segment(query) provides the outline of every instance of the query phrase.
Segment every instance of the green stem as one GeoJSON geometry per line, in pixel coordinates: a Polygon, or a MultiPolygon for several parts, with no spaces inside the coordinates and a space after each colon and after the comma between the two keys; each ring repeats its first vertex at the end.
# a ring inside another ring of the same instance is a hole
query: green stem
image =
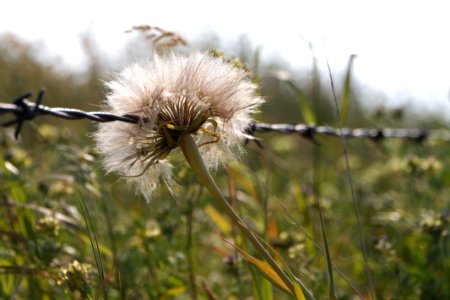
{"type": "Polygon", "coordinates": [[[186,159],[201,183],[205,186],[212,196],[224,210],[234,223],[238,225],[238,226],[255,248],[266,260],[285,283],[287,284],[291,291],[294,291],[294,286],[291,280],[276,262],[267,250],[239,216],[224,197],[214,181],[205,165],[203,160],[193,139],[190,134],[185,134],[179,139],[179,144],[186,159]]]}

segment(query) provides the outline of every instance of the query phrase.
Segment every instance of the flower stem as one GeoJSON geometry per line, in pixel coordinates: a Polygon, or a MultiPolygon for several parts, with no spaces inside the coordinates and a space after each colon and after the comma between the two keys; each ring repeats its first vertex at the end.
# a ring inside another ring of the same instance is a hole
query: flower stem
{"type": "Polygon", "coordinates": [[[240,229],[255,248],[266,260],[274,270],[291,290],[294,291],[294,286],[291,280],[281,268],[263,245],[235,211],[222,194],[206,167],[200,154],[198,148],[190,134],[185,134],[179,139],[179,144],[186,159],[201,183],[205,186],[212,196],[223,209],[235,224],[237,224],[240,229]]]}

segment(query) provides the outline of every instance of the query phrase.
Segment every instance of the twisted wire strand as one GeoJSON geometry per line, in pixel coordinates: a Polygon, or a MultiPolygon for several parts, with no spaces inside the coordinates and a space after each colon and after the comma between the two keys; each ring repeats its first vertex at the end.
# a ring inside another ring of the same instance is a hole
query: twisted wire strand
{"type": "MultiPolygon", "coordinates": [[[[380,140],[386,138],[394,138],[414,140],[420,142],[426,139],[433,139],[446,141],[450,141],[450,131],[443,129],[430,130],[399,128],[386,128],[382,129],[370,128],[337,128],[329,126],[318,126],[303,124],[280,124],[258,123],[251,123],[247,130],[248,134],[253,135],[258,132],[262,133],[267,132],[289,133],[298,134],[306,138],[313,140],[316,135],[333,136],[342,136],[350,138],[369,138],[375,140],[380,140]]],[[[17,138],[24,122],[43,115],[49,115],[55,117],[69,120],[88,119],[97,122],[106,122],[119,121],[129,123],[145,122],[146,120],[138,116],[129,114],[119,115],[105,112],[95,111],[89,112],[77,109],[70,108],[50,107],[41,104],[44,96],[44,90],[40,90],[35,103],[28,100],[33,94],[27,93],[17,98],[10,103],[0,103],[0,115],[7,113],[11,113],[15,115],[14,119],[1,123],[4,127],[16,125],[15,136],[17,138]]]]}
{"type": "Polygon", "coordinates": [[[256,123],[251,125],[250,126],[250,130],[256,132],[268,132],[272,131],[282,133],[296,133],[305,137],[309,137],[313,138],[316,134],[328,136],[341,136],[353,138],[368,138],[376,140],[386,138],[394,138],[409,139],[421,141],[427,138],[450,138],[450,132],[448,136],[443,135],[443,132],[435,130],[410,129],[404,128],[387,128],[383,129],[367,128],[358,128],[354,129],[348,128],[337,128],[329,126],[318,126],[303,124],[278,124],[256,123]]]}

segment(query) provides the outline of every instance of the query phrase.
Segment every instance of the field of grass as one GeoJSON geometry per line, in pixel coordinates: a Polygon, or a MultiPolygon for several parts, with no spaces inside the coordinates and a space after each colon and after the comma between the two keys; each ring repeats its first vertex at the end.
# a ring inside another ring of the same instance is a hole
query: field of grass
{"type": "MultiPolygon", "coordinates": [[[[91,136],[96,126],[88,120],[64,121],[49,117],[42,117],[25,124],[18,141],[13,138],[14,127],[0,130],[0,299],[289,299],[293,297],[271,282],[247,255],[263,259],[201,185],[179,151],[173,152],[174,174],[178,184],[172,194],[162,182],[159,194],[148,203],[115,174],[105,174],[91,136]]],[[[317,300],[335,297],[342,299],[450,299],[450,175],[448,142],[436,140],[417,142],[394,140],[347,139],[344,144],[340,137],[316,136],[313,141],[294,134],[256,133],[259,143],[251,141],[245,146],[246,152],[239,160],[212,173],[219,187],[245,221],[277,255],[278,263],[298,277],[317,300]]],[[[361,108],[357,90],[349,77],[336,87],[341,116],[337,116],[327,76],[322,76],[314,67],[307,79],[286,81],[270,75],[271,67],[258,69],[257,58],[246,58],[255,81],[261,84],[261,94],[266,100],[256,121],[271,123],[310,123],[352,127],[405,127],[401,111],[372,114],[361,108]]],[[[12,37],[3,37],[0,44],[0,102],[9,101],[27,92],[37,92],[43,85],[48,89],[44,105],[97,110],[106,90],[100,81],[109,79],[106,67],[92,62],[91,68],[81,75],[53,68],[57,62],[41,62],[35,56],[37,49],[12,37]]],[[[408,120],[408,126],[443,127],[442,122],[421,115],[421,124],[408,120]]],[[[0,115],[2,123],[13,116],[0,115]]]]}

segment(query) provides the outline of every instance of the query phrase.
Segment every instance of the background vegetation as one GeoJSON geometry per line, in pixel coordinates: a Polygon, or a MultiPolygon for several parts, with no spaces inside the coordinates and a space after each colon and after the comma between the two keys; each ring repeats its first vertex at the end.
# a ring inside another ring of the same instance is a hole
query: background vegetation
{"type": "MultiPolygon", "coordinates": [[[[173,196],[162,186],[160,195],[150,203],[134,193],[117,176],[104,174],[89,134],[96,128],[88,121],[61,121],[47,116],[25,124],[18,142],[13,139],[11,129],[0,130],[0,299],[60,299],[65,298],[154,299],[282,299],[289,296],[274,287],[221,238],[252,252],[227,219],[210,201],[208,193],[202,190],[186,165],[178,157],[175,172],[181,187],[173,196]]],[[[372,287],[378,299],[450,299],[450,200],[450,176],[448,142],[441,141],[407,142],[399,140],[348,140],[346,144],[350,166],[347,172],[342,141],[335,137],[318,137],[311,141],[295,135],[258,134],[262,147],[251,141],[243,159],[214,174],[220,186],[241,214],[283,258],[289,267],[319,299],[328,299],[330,284],[319,212],[321,208],[334,272],[336,291],[340,299],[369,298],[372,287]],[[371,280],[367,276],[361,244],[365,245],[371,280]],[[352,177],[357,202],[356,215],[348,174],[352,177]]],[[[91,64],[84,73],[72,73],[61,67],[57,59],[45,62],[38,56],[43,52],[13,36],[2,36],[0,43],[0,101],[7,102],[29,91],[36,93],[44,85],[47,90],[45,105],[98,110],[105,91],[101,80],[108,80],[117,68],[98,55],[87,39],[85,46],[91,64]]],[[[330,91],[328,75],[320,74],[312,58],[312,70],[283,80],[278,71],[286,68],[278,62],[260,62],[258,52],[242,40],[226,54],[239,57],[252,72],[253,79],[262,85],[261,93],[267,100],[258,121],[340,125],[330,91]]],[[[346,126],[385,127],[402,126],[443,127],[440,121],[427,116],[405,122],[406,110],[367,112],[362,107],[357,83],[344,79],[346,74],[335,84],[340,103],[349,103],[346,126]]],[[[138,33],[133,51],[164,51],[166,45],[138,33]]],[[[199,48],[220,48],[220,42],[201,41],[199,48]]],[[[180,52],[191,50],[177,42],[180,52]]],[[[2,122],[12,116],[2,115],[2,122]]]]}

